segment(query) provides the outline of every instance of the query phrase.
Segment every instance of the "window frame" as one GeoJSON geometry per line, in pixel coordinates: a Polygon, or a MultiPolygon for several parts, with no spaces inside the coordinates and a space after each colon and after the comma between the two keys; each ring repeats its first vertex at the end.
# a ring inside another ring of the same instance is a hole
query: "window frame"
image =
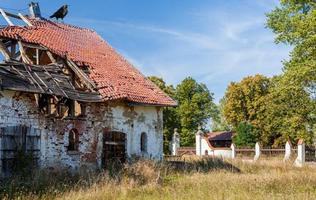
{"type": "Polygon", "coordinates": [[[140,147],[141,153],[147,153],[148,151],[148,136],[146,132],[142,132],[140,138],[140,147]]]}
{"type": "Polygon", "coordinates": [[[79,137],[79,133],[77,129],[75,128],[73,128],[69,131],[68,136],[68,143],[67,150],[70,152],[75,152],[79,151],[79,142],[80,144],[79,137]]]}

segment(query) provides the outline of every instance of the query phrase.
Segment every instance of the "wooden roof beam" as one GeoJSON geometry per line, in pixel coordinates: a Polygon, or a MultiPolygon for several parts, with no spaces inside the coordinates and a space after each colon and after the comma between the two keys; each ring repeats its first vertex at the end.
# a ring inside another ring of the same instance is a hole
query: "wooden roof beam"
{"type": "Polygon", "coordinates": [[[29,26],[33,26],[31,22],[24,16],[20,13],[18,13],[18,15],[8,12],[0,8],[0,12],[1,14],[5,19],[10,26],[14,26],[13,22],[11,21],[9,17],[11,17],[21,20],[29,26]]]}
{"type": "Polygon", "coordinates": [[[22,18],[22,22],[23,21],[29,26],[33,26],[29,20],[20,13],[18,13],[18,15],[20,18],[21,20],[22,18]]]}
{"type": "Polygon", "coordinates": [[[96,87],[96,86],[82,70],[72,61],[68,59],[66,59],[68,65],[71,69],[88,88],[93,92],[96,87]]]}
{"type": "Polygon", "coordinates": [[[11,55],[8,49],[7,49],[5,44],[1,41],[0,42],[0,50],[3,55],[4,56],[6,61],[10,60],[11,59],[10,55],[11,55]]]}
{"type": "Polygon", "coordinates": [[[23,62],[27,63],[28,64],[33,64],[32,60],[28,57],[26,53],[23,45],[21,41],[18,41],[18,43],[19,47],[23,62]]]}
{"type": "Polygon", "coordinates": [[[10,19],[7,14],[8,13],[4,11],[4,10],[0,8],[0,12],[1,14],[10,26],[14,26],[14,25],[10,19]]]}

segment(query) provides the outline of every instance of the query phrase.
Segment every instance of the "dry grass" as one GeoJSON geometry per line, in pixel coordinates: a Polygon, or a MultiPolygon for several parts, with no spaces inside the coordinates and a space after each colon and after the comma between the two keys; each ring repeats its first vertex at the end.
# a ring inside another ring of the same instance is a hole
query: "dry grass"
{"type": "Polygon", "coordinates": [[[111,177],[106,173],[78,178],[72,185],[69,181],[64,187],[57,188],[53,183],[50,189],[45,190],[41,193],[32,194],[16,193],[14,198],[37,199],[95,199],[185,199],[269,199],[316,199],[316,168],[312,167],[296,168],[278,161],[262,161],[255,163],[236,161],[232,163],[227,163],[220,160],[209,160],[199,161],[195,160],[189,165],[178,170],[169,165],[147,161],[141,161],[125,167],[121,172],[111,177]]]}

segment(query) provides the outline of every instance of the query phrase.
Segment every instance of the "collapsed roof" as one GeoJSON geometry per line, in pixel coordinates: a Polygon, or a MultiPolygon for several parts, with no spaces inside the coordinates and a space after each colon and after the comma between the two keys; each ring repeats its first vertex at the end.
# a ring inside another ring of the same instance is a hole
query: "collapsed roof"
{"type": "MultiPolygon", "coordinates": [[[[0,29],[0,39],[2,42],[2,52],[6,53],[7,42],[12,40],[20,44],[20,50],[23,50],[21,43],[27,47],[32,47],[32,45],[37,45],[36,47],[42,48],[52,54],[49,57],[57,56],[65,60],[65,64],[73,70],[75,74],[83,79],[87,87],[90,88],[90,97],[83,98],[84,101],[92,101],[125,100],[130,102],[163,106],[175,106],[176,102],[163,92],[125,59],[119,54],[95,32],[91,30],[70,25],[59,23],[44,19],[32,18],[24,16],[20,16],[29,26],[17,26],[11,25],[0,29]]],[[[7,72],[14,72],[22,79],[24,75],[26,81],[31,81],[40,77],[44,77],[38,79],[39,84],[33,84],[33,87],[39,89],[42,85],[50,87],[48,94],[63,95],[61,89],[66,87],[71,90],[72,85],[61,86],[62,82],[52,78],[58,77],[58,72],[51,70],[49,74],[45,68],[45,73],[37,72],[36,76],[32,75],[33,71],[41,65],[37,61],[37,66],[31,62],[25,62],[33,59],[31,55],[29,59],[23,59],[23,54],[21,60],[24,62],[19,64],[15,63],[15,66],[20,66],[19,70],[17,67],[12,68],[12,60],[16,61],[14,57],[7,55],[7,65],[11,69],[2,69],[2,73],[7,72]],[[49,80],[50,77],[52,82],[48,83],[42,80],[49,80]],[[54,85],[53,90],[50,85],[54,85]]],[[[80,100],[78,93],[71,91],[71,95],[66,97],[80,100]]],[[[58,62],[52,63],[49,65],[58,66],[58,62]]],[[[44,87],[40,92],[46,91],[44,87]]],[[[36,59],[39,59],[37,54],[36,59]]]]}

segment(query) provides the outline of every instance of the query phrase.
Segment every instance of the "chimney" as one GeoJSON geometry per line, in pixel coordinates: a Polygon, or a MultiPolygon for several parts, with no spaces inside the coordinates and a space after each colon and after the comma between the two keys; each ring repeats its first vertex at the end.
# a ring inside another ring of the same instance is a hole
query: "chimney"
{"type": "Polygon", "coordinates": [[[30,16],[36,18],[41,18],[41,14],[39,4],[38,2],[32,2],[29,4],[29,8],[30,16]]]}

